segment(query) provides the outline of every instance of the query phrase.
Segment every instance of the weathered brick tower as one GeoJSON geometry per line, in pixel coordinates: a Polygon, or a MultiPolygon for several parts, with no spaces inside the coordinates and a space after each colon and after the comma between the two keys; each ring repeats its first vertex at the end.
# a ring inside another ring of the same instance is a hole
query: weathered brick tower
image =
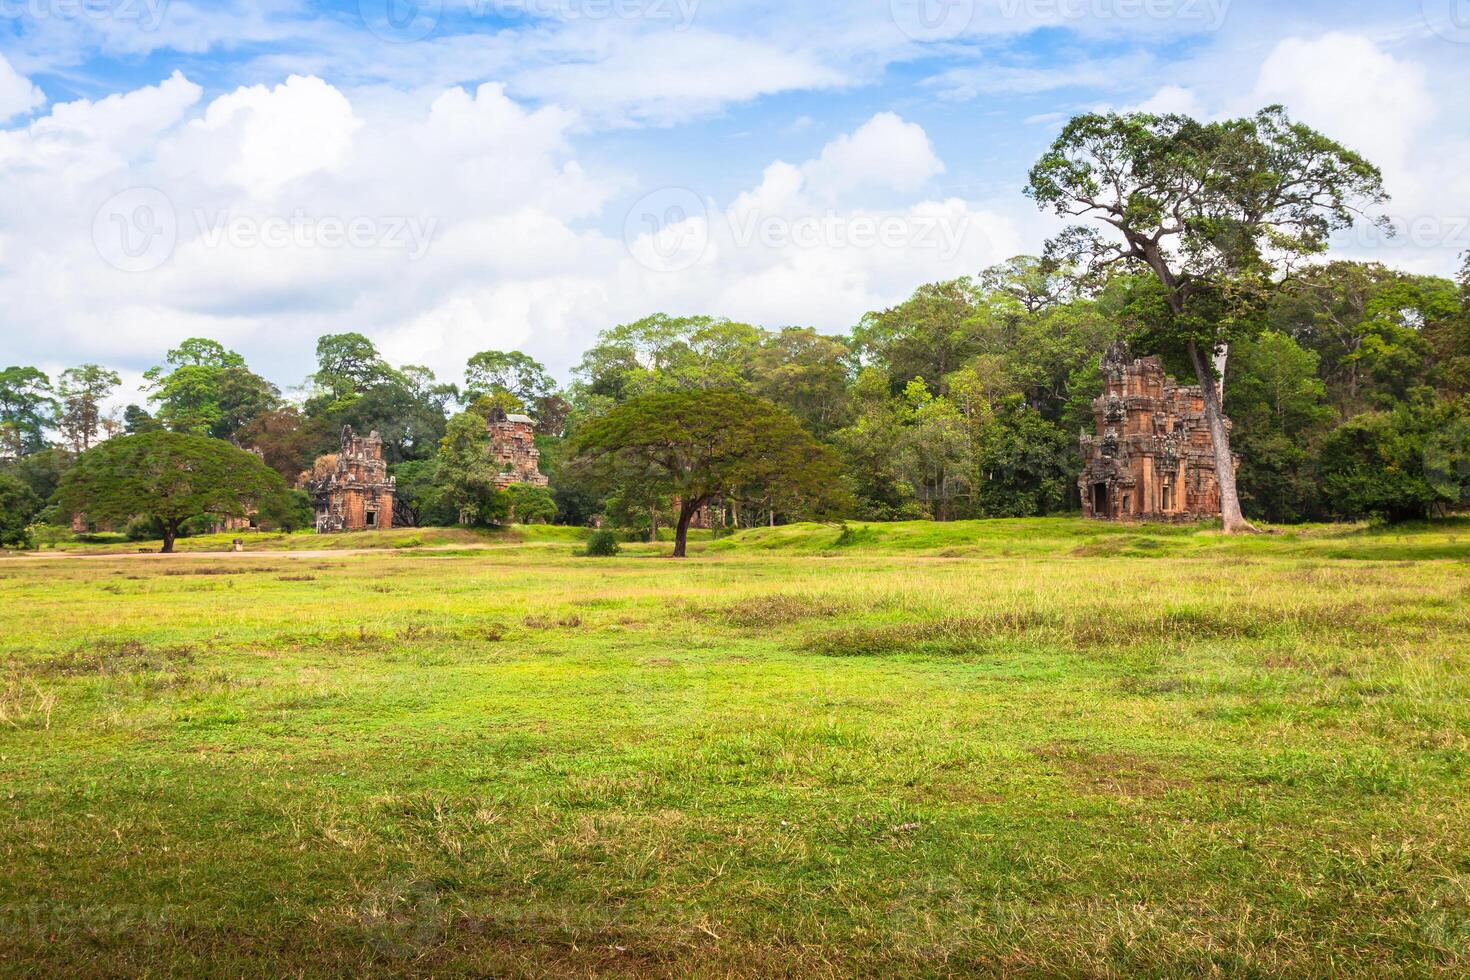
{"type": "Polygon", "coordinates": [[[501,489],[517,484],[548,485],[549,481],[539,470],[539,453],[534,440],[534,420],[524,414],[508,414],[497,408],[486,423],[490,441],[490,452],[501,470],[495,477],[496,486],[501,489]]]}
{"type": "Polygon", "coordinates": [[[349,425],[342,430],[341,450],[337,455],[320,457],[313,470],[303,474],[300,483],[313,495],[316,514],[317,533],[387,529],[392,527],[395,481],[387,472],[387,466],[382,457],[382,439],[377,431],[359,437],[349,425]]]}
{"type": "Polygon", "coordinates": [[[1083,434],[1080,445],[1085,464],[1079,482],[1085,517],[1112,520],[1189,521],[1219,516],[1221,507],[1212,440],[1204,420],[1203,395],[1198,385],[1180,385],[1166,376],[1159,357],[1132,359],[1126,346],[1118,342],[1105,353],[1101,365],[1106,384],[1105,394],[1093,403],[1097,435],[1083,434]]]}

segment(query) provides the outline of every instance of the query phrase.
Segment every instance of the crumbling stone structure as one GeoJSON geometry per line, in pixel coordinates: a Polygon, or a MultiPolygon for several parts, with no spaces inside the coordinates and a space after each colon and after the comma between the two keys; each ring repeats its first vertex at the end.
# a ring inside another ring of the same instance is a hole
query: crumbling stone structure
{"type": "Polygon", "coordinates": [[[298,484],[310,492],[314,500],[317,533],[390,529],[393,523],[394,478],[387,474],[387,466],[382,457],[382,438],[376,430],[364,437],[357,435],[349,425],[342,430],[340,453],[319,458],[311,471],[302,474],[298,484]]]}
{"type": "Polygon", "coordinates": [[[529,484],[546,487],[550,480],[539,471],[539,453],[534,440],[534,420],[524,414],[508,414],[497,408],[487,422],[491,454],[500,469],[494,480],[498,489],[504,489],[515,484],[529,484]]]}
{"type": "Polygon", "coordinates": [[[1084,516],[1097,519],[1180,522],[1220,516],[1221,503],[1211,435],[1204,420],[1203,392],[1198,385],[1180,385],[1166,375],[1159,357],[1132,359],[1126,346],[1118,342],[1105,353],[1101,364],[1106,384],[1105,394],[1094,402],[1096,436],[1083,434],[1080,445],[1085,464],[1079,480],[1084,516]]]}

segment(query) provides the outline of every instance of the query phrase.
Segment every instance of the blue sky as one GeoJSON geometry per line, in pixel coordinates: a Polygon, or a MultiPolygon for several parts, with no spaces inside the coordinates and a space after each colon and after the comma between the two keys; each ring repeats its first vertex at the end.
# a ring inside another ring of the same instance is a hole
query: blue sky
{"type": "Polygon", "coordinates": [[[1388,243],[1367,233],[1345,236],[1338,252],[1426,272],[1451,273],[1470,244],[1467,107],[1470,4],[1463,0],[1268,3],[1257,0],[902,0],[815,4],[719,0],[490,0],[204,3],[175,0],[0,0],[0,163],[9,193],[0,208],[0,361],[60,367],[98,359],[134,377],[184,336],[211,335],[229,344],[284,387],[305,377],[317,334],[351,328],[371,335],[394,361],[424,363],[450,378],[475,350],[519,346],[564,375],[599,329],[658,310],[847,330],[863,311],[899,300],[921,282],[973,272],[1020,251],[1037,251],[1054,226],[1020,195],[1027,168],[1069,115],[1097,108],[1154,108],[1211,117],[1243,114],[1274,100],[1382,165],[1404,234],[1388,243]]]}

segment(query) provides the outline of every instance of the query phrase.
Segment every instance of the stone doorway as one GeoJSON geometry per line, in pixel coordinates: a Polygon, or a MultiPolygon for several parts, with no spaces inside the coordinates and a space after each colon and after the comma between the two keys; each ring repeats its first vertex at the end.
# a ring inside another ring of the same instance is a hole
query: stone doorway
{"type": "Polygon", "coordinates": [[[1102,483],[1097,483],[1092,485],[1092,512],[1094,517],[1106,518],[1111,516],[1108,484],[1102,483]]]}

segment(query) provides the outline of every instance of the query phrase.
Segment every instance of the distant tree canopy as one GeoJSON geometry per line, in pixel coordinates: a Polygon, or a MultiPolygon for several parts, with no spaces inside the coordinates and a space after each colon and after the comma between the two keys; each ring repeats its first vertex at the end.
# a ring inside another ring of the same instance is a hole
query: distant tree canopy
{"type": "Polygon", "coordinates": [[[288,494],[284,480],[257,457],[216,438],[168,432],[154,432],[133,436],[121,436],[105,441],[82,454],[62,478],[56,500],[68,514],[84,513],[90,520],[123,524],[136,517],[156,517],[163,529],[163,552],[171,552],[183,524],[196,516],[245,517],[251,509],[282,506],[275,498],[288,494]]]}
{"type": "Polygon", "coordinates": [[[841,506],[840,467],[835,454],[817,442],[790,412],[755,396],[725,390],[686,390],[642,395],[614,407],[579,430],[576,445],[578,460],[612,487],[641,496],[678,498],[674,557],[686,556],[689,522],[702,507],[717,497],[780,508],[787,513],[819,516],[841,506]]]}

